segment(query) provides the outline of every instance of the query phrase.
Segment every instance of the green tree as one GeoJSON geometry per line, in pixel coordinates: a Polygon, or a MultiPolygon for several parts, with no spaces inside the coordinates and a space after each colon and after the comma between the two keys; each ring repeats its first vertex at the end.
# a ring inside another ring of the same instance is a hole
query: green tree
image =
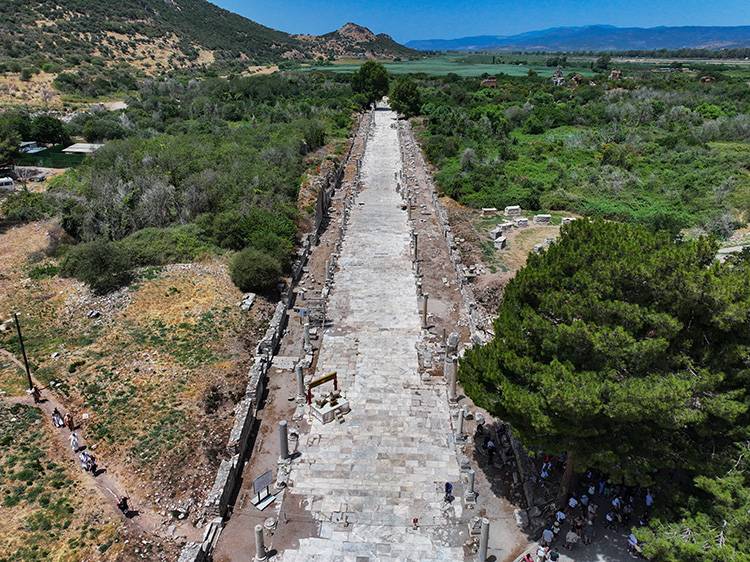
{"type": "Polygon", "coordinates": [[[723,471],[715,477],[700,476],[695,479],[696,493],[689,498],[685,505],[676,509],[676,518],[670,512],[662,516],[658,513],[647,528],[637,529],[636,533],[643,546],[645,555],[651,560],[666,562],[748,562],[750,558],[750,535],[746,532],[750,525],[750,482],[747,475],[750,468],[750,445],[744,444],[725,462],[716,461],[723,471]]]}
{"type": "Polygon", "coordinates": [[[0,124],[0,165],[11,163],[18,154],[19,145],[21,141],[21,137],[12,129],[4,129],[0,124]]]}
{"type": "Polygon", "coordinates": [[[595,60],[592,64],[592,70],[595,72],[604,72],[610,69],[611,61],[611,56],[607,55],[602,55],[595,60]]]}
{"type": "Polygon", "coordinates": [[[352,76],[352,88],[355,94],[362,94],[369,105],[370,104],[376,102],[388,94],[389,90],[389,77],[385,67],[381,64],[374,61],[368,61],[361,66],[352,76]]]}
{"type": "Polygon", "coordinates": [[[750,329],[750,268],[742,264],[715,263],[716,243],[707,239],[677,243],[665,233],[654,234],[642,227],[582,220],[565,227],[560,240],[543,253],[531,256],[527,265],[506,288],[495,326],[494,341],[468,351],[459,373],[466,390],[477,404],[510,423],[528,448],[556,454],[568,453],[568,476],[589,466],[603,470],[619,482],[649,484],[657,470],[679,470],[699,474],[712,464],[712,455],[733,443],[747,428],[747,363],[750,351],[746,335],[750,329]]]}
{"type": "Polygon", "coordinates": [[[127,284],[131,279],[131,262],[130,257],[126,250],[116,243],[101,239],[95,241],[75,246],[69,251],[62,265],[61,272],[65,275],[76,278],[88,284],[95,293],[104,294],[117,289],[127,284]]]}
{"type": "Polygon", "coordinates": [[[273,289],[280,278],[282,273],[282,267],[278,260],[264,252],[253,248],[247,248],[235,255],[230,265],[230,272],[231,278],[235,285],[243,291],[263,292],[273,289]]]}
{"type": "Polygon", "coordinates": [[[391,107],[408,118],[419,115],[421,109],[422,101],[420,92],[415,81],[409,78],[398,78],[395,83],[390,94],[391,107]]]}
{"type": "Polygon", "coordinates": [[[62,144],[69,141],[69,137],[63,123],[53,116],[46,114],[42,114],[33,118],[31,122],[30,134],[35,142],[57,144],[62,144]]]}

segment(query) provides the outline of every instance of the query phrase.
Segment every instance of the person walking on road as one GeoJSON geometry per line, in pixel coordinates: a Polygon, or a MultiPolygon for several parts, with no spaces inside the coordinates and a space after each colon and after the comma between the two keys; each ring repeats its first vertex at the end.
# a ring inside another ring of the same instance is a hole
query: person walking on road
{"type": "Polygon", "coordinates": [[[65,425],[64,421],[62,416],[57,408],[54,408],[52,415],[52,420],[54,427],[59,428],[57,429],[64,427],[65,425]]]}
{"type": "Polygon", "coordinates": [[[79,440],[77,435],[76,432],[72,432],[69,437],[70,445],[74,453],[77,453],[80,446],[79,440]]]}

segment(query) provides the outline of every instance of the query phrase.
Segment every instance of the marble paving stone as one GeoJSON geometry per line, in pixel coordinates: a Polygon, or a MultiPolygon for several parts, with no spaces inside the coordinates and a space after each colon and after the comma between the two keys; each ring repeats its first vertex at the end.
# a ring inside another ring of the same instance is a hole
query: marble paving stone
{"type": "Polygon", "coordinates": [[[449,407],[441,389],[424,385],[419,377],[416,347],[421,335],[415,277],[412,270],[409,226],[393,176],[401,166],[395,112],[376,111],[374,128],[363,162],[363,188],[356,198],[342,247],[327,311],[334,325],[322,334],[316,377],[335,370],[352,408],[344,423],[313,423],[309,436],[300,437],[301,458],[293,463],[286,501],[304,500],[311,517],[321,522],[316,537],[300,538],[298,547],[281,552],[277,558],[286,562],[463,561],[461,510],[456,504],[444,513],[443,484],[460,481],[460,470],[453,445],[449,407]],[[331,522],[345,505],[350,526],[331,522]],[[417,516],[423,524],[414,531],[411,520],[417,516]]]}

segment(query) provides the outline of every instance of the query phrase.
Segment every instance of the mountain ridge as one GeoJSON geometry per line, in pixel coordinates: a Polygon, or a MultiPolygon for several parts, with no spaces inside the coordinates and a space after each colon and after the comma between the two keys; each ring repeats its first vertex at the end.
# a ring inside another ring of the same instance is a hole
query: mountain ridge
{"type": "Polygon", "coordinates": [[[421,51],[476,51],[480,50],[491,51],[523,50],[540,51],[611,51],[677,49],[714,49],[750,47],[750,26],[660,26],[648,28],[638,27],[620,27],[603,24],[595,25],[554,27],[511,35],[482,35],[448,39],[408,40],[404,46],[421,51]]]}
{"type": "Polygon", "coordinates": [[[6,7],[0,14],[0,62],[21,60],[39,68],[46,63],[67,68],[96,59],[101,64],[126,63],[151,73],[167,70],[211,66],[231,66],[272,64],[288,59],[305,59],[345,57],[367,57],[392,58],[416,53],[383,34],[377,35],[367,28],[351,23],[322,36],[294,35],[270,28],[203,0],[67,0],[63,4],[46,0],[5,0],[6,7]]]}

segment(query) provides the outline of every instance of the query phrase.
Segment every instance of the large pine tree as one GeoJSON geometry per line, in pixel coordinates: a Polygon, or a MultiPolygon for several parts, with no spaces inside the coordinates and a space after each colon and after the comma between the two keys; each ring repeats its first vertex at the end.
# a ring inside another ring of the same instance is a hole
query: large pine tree
{"type": "Polygon", "coordinates": [[[628,484],[650,484],[657,474],[710,474],[720,453],[748,436],[748,383],[750,379],[750,260],[744,256],[723,265],[715,260],[717,245],[711,240],[678,241],[633,225],[581,220],[563,228],[561,239],[544,252],[530,257],[528,264],[507,287],[495,326],[495,338],[488,345],[470,350],[461,364],[460,378],[468,394],[481,406],[510,423],[529,449],[569,455],[571,468],[595,467],[628,484]]]}

